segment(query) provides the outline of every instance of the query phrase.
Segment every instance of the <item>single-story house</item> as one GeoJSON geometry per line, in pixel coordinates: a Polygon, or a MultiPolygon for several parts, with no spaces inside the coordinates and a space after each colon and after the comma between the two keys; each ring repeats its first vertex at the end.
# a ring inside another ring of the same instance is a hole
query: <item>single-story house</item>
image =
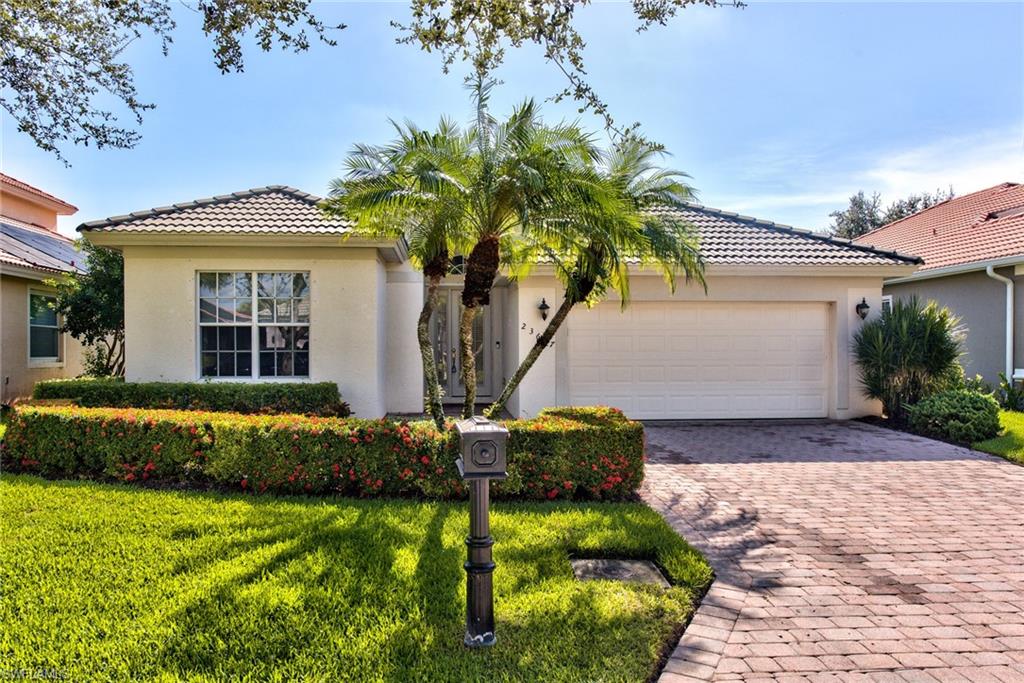
{"type": "Polygon", "coordinates": [[[2,339],[0,354],[0,402],[4,403],[30,395],[36,382],[46,379],[78,376],[82,371],[82,346],[60,329],[60,321],[49,305],[54,301],[54,289],[45,283],[69,273],[83,272],[84,258],[75,248],[72,240],[57,232],[57,216],[76,213],[76,207],[54,196],[13,177],[0,173],[0,328],[2,339]]]}
{"type": "MultiPolygon", "coordinates": [[[[423,276],[409,265],[404,241],[375,241],[351,235],[351,224],[321,216],[315,196],[285,186],[271,186],[167,206],[82,224],[79,229],[93,242],[122,250],[125,260],[127,380],[217,380],[274,381],[303,379],[336,381],[357,415],[371,416],[422,411],[424,390],[415,329],[424,294],[423,276]]],[[[877,315],[884,278],[910,275],[917,267],[917,259],[694,204],[678,212],[700,230],[709,290],[684,285],[672,296],[658,273],[637,271],[631,282],[632,303],[623,311],[615,300],[576,310],[511,400],[510,413],[526,416],[550,405],[609,403],[643,419],[853,417],[878,410],[863,397],[849,348],[852,334],[862,322],[855,308],[864,300],[877,315]]],[[[551,271],[540,265],[524,280],[501,279],[478,325],[478,396],[483,402],[497,395],[544,325],[540,304],[557,305],[562,289],[551,271]]],[[[460,277],[452,275],[432,330],[442,367],[441,378],[448,400],[461,400],[455,338],[460,277]]]]}
{"type": "Polygon", "coordinates": [[[967,330],[965,354],[961,361],[968,377],[978,374],[991,383],[997,383],[999,373],[1024,375],[1024,371],[1015,371],[1024,359],[1024,203],[1024,185],[1009,182],[952,199],[867,233],[856,240],[859,245],[915,254],[923,259],[923,265],[915,273],[887,278],[884,285],[885,301],[917,295],[921,300],[934,300],[951,309],[962,321],[967,330]]]}

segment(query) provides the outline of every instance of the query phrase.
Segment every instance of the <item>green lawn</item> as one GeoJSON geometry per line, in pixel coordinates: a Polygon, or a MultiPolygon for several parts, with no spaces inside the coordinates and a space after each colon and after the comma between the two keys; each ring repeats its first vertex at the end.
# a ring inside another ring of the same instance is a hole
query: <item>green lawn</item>
{"type": "Polygon", "coordinates": [[[972,445],[975,449],[1002,457],[1018,464],[1024,464],[1024,413],[1011,411],[1001,411],[1000,420],[1004,430],[1003,435],[972,445]]]}
{"type": "Polygon", "coordinates": [[[642,681],[651,674],[667,641],[692,610],[695,597],[710,580],[710,567],[651,510],[641,504],[497,504],[492,517],[497,569],[495,580],[498,644],[489,651],[467,651],[463,646],[465,505],[404,501],[284,498],[170,492],[10,475],[0,478],[0,657],[3,670],[54,671],[71,680],[475,681],[480,680],[642,681]],[[609,582],[575,582],[568,562],[569,554],[655,557],[678,585],[668,590],[609,582]]]}

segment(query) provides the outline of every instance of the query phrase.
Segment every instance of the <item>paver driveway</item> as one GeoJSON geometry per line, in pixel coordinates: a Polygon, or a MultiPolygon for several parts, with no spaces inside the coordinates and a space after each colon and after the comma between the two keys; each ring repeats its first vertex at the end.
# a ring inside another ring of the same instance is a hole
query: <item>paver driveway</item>
{"type": "Polygon", "coordinates": [[[683,535],[707,554],[718,576],[660,678],[665,683],[698,680],[913,680],[1024,681],[1024,467],[960,448],[855,422],[748,423],[648,425],[649,460],[643,497],[683,535]]]}

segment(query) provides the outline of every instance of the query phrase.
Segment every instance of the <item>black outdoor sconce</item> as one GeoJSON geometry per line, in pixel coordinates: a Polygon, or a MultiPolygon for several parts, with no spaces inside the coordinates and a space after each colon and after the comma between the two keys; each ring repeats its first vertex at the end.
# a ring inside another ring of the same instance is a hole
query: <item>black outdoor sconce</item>
{"type": "Polygon", "coordinates": [[[540,312],[542,320],[546,320],[548,316],[548,311],[550,310],[550,306],[546,303],[546,299],[543,297],[541,302],[538,306],[538,309],[540,312]]]}
{"type": "Polygon", "coordinates": [[[866,319],[870,309],[870,305],[866,302],[866,298],[862,298],[862,302],[856,305],[855,310],[857,314],[862,320],[866,319]]]}
{"type": "Polygon", "coordinates": [[[492,557],[493,540],[489,530],[489,480],[507,478],[506,463],[506,447],[508,429],[481,416],[475,416],[456,423],[456,429],[460,442],[460,456],[456,462],[460,474],[470,487],[470,534],[466,537],[467,557],[464,568],[467,573],[467,594],[465,645],[472,648],[492,646],[496,642],[493,606],[493,573],[495,566],[492,557]]]}

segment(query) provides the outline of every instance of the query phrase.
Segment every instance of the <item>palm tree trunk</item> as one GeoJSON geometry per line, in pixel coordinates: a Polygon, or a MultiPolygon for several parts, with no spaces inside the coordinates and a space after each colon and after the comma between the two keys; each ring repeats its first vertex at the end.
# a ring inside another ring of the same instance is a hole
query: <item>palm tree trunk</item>
{"type": "Polygon", "coordinates": [[[492,418],[501,413],[512,394],[518,387],[522,380],[548,346],[563,323],[576,302],[568,297],[565,297],[557,311],[548,323],[545,329],[538,337],[534,345],[506,384],[500,396],[485,411],[485,417],[492,418]]]}
{"type": "Polygon", "coordinates": [[[499,239],[496,235],[488,235],[481,238],[474,246],[465,262],[465,278],[461,297],[464,308],[460,320],[459,333],[460,355],[462,367],[461,375],[465,391],[465,397],[462,414],[464,418],[472,417],[474,413],[476,394],[476,380],[475,357],[473,346],[473,323],[479,312],[479,307],[490,303],[490,294],[500,266],[499,239]]]}
{"type": "Polygon", "coordinates": [[[461,315],[459,329],[460,358],[461,362],[461,377],[465,391],[462,413],[462,418],[468,418],[474,416],[476,396],[476,379],[475,356],[473,345],[473,325],[476,317],[480,312],[477,306],[464,307],[461,315]]]}
{"type": "Polygon", "coordinates": [[[444,416],[437,376],[437,367],[429,331],[430,320],[437,306],[440,277],[433,276],[428,278],[427,291],[417,325],[417,335],[420,348],[424,375],[427,391],[427,408],[430,415],[439,430],[444,430],[444,416]]]}

